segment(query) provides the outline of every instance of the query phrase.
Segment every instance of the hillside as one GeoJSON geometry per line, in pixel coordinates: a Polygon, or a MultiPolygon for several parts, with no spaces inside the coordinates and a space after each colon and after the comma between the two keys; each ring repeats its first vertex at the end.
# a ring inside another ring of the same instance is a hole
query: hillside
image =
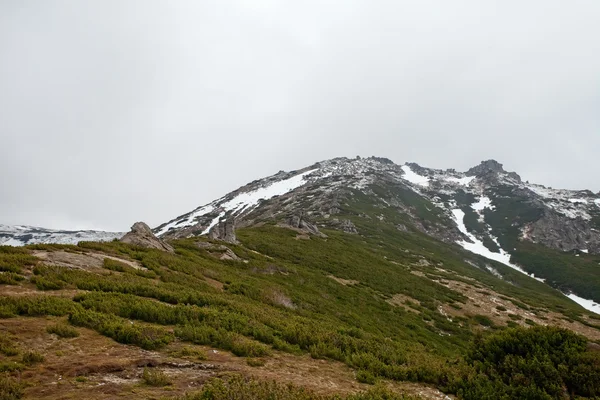
{"type": "MultiPolygon", "coordinates": [[[[589,310],[600,312],[600,277],[597,271],[600,256],[600,195],[587,191],[558,190],[522,181],[518,174],[505,171],[497,161],[487,160],[465,172],[428,169],[413,163],[398,165],[387,159],[373,157],[366,159],[334,159],[315,164],[299,171],[283,172],[251,183],[209,204],[196,209],[156,228],[154,233],[167,239],[210,234],[212,238],[235,240],[232,234],[236,227],[252,226],[265,221],[275,221],[296,227],[301,224],[310,231],[325,228],[363,234],[356,226],[363,224],[393,227],[401,231],[423,233],[445,243],[458,244],[464,249],[542,280],[566,294],[589,310]]],[[[494,266],[486,262],[481,267],[492,273],[497,272],[494,266]]]]}
{"type": "Polygon", "coordinates": [[[70,398],[164,398],[243,399],[282,398],[328,399],[338,396],[350,399],[451,398],[562,399],[600,396],[600,317],[567,298],[571,292],[596,299],[595,268],[600,262],[596,242],[597,194],[561,191],[522,182],[518,175],[504,171],[498,163],[486,162],[466,172],[428,170],[415,164],[397,165],[383,158],[330,160],[299,170],[259,180],[154,229],[167,246],[143,247],[137,241],[81,242],[77,245],[39,244],[22,247],[0,246],[1,291],[0,302],[0,393],[39,399],[70,398]]]}

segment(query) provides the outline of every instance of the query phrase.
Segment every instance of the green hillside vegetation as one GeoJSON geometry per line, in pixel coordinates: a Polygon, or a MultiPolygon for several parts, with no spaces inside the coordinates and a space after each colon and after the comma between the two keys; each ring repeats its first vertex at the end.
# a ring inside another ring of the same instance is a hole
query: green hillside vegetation
{"type": "MultiPolygon", "coordinates": [[[[119,242],[99,243],[83,242],[76,246],[38,245],[22,248],[0,247],[0,267],[6,283],[39,290],[38,296],[0,296],[0,318],[58,316],[69,322],[49,326],[47,331],[65,340],[76,338],[85,327],[121,343],[158,351],[178,342],[209,346],[248,358],[248,365],[259,365],[277,352],[340,361],[354,370],[358,381],[376,385],[371,392],[347,399],[401,399],[378,385],[384,380],[426,383],[465,399],[535,399],[592,398],[599,395],[599,353],[588,350],[586,339],[563,329],[542,327],[510,329],[519,322],[533,325],[535,321],[514,315],[506,324],[499,324],[487,316],[473,312],[449,318],[438,310],[444,305],[460,311],[469,301],[465,294],[440,284],[444,281],[466,282],[482,293],[494,291],[520,309],[536,314],[552,310],[593,329],[599,328],[586,317],[586,312],[554,289],[502,265],[438,241],[414,229],[409,216],[387,205],[376,203],[357,190],[351,194],[336,217],[353,221],[361,235],[326,229],[327,220],[317,220],[326,236],[298,240],[296,231],[275,226],[273,222],[236,230],[240,245],[227,245],[243,261],[219,260],[198,245],[199,237],[172,241],[176,254],[136,247],[119,242]],[[84,270],[43,264],[29,253],[33,250],[64,251],[72,253],[96,252],[140,263],[141,270],[106,256],[102,268],[84,270]],[[43,295],[60,290],[79,290],[68,297],[43,295]],[[390,304],[395,295],[408,299],[403,306],[390,304]],[[485,268],[491,265],[503,278],[499,279],[485,268]],[[408,231],[398,229],[398,225],[409,226],[408,231]]],[[[288,398],[327,399],[299,388],[238,378],[214,381],[189,398],[208,399],[284,399],[288,398]]],[[[423,226],[432,227],[452,224],[434,205],[408,190],[372,187],[383,195],[402,199],[423,226]]],[[[18,392],[17,371],[30,367],[19,356],[14,340],[0,341],[0,350],[8,360],[2,377],[3,393],[18,392]]],[[[148,369],[144,379],[146,386],[169,386],[168,378],[148,369]]],[[[533,273],[542,268],[558,271],[561,259],[554,257],[558,266],[550,268],[551,255],[538,264],[526,259],[533,273]]],[[[505,226],[504,243],[511,243],[512,227],[505,226]]],[[[523,209],[522,218],[526,220],[532,211],[523,209]]],[[[44,362],[31,354],[26,361],[44,362]]],[[[592,258],[581,257],[580,263],[591,262],[592,258]]],[[[514,256],[526,257],[530,249],[514,256]]],[[[470,215],[471,225],[479,223],[470,215]]]]}

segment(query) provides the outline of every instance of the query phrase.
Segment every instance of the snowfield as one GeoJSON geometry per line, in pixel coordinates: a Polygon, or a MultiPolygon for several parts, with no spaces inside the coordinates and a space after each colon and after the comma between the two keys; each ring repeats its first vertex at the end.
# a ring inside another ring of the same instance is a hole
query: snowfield
{"type": "Polygon", "coordinates": [[[115,239],[120,239],[126,232],[85,231],[69,231],[53,230],[35,227],[19,225],[15,226],[3,225],[0,224],[0,245],[11,246],[22,246],[32,244],[45,244],[49,243],[66,244],[76,244],[81,241],[111,241],[115,239]]]}
{"type": "Polygon", "coordinates": [[[404,174],[402,178],[413,184],[425,187],[429,186],[429,182],[430,180],[428,177],[420,175],[415,172],[407,165],[400,166],[404,172],[404,174]]]}

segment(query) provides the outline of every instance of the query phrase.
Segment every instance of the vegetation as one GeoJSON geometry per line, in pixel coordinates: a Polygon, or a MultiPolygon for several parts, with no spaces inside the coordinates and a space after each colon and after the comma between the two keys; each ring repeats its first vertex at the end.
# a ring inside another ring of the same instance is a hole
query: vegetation
{"type": "Polygon", "coordinates": [[[142,380],[145,384],[150,386],[161,387],[173,384],[172,383],[168,376],[163,372],[159,370],[151,368],[144,368],[142,375],[142,380]]]}
{"type": "Polygon", "coordinates": [[[6,374],[2,373],[0,375],[0,400],[17,400],[22,398],[23,394],[23,385],[16,379],[6,374]]]}
{"type": "MultiPolygon", "coordinates": [[[[598,358],[586,349],[586,340],[570,333],[541,327],[507,329],[523,318],[501,306],[495,308],[510,320],[508,324],[492,320],[483,308],[475,315],[469,314],[468,295],[444,283],[451,281],[472,285],[487,296],[496,293],[519,309],[542,315],[547,309],[594,328],[594,322],[582,317],[582,310],[553,289],[500,264],[471,255],[416,231],[405,232],[396,226],[410,223],[404,214],[371,203],[357,190],[340,212],[360,229],[361,236],[323,229],[328,238],[313,237],[309,240],[296,240],[297,232],[268,224],[236,231],[242,245],[226,245],[246,262],[216,259],[191,238],[174,241],[175,254],[115,242],[46,247],[71,252],[101,252],[107,256],[98,271],[52,266],[34,262],[27,249],[7,250],[0,246],[0,261],[5,275],[14,274],[16,284],[41,290],[79,290],[35,296],[0,297],[0,318],[55,316],[69,321],[48,326],[47,332],[63,337],[75,337],[83,326],[121,343],[195,360],[206,359],[206,354],[192,345],[205,345],[232,352],[251,366],[263,366],[276,351],[340,361],[353,369],[357,380],[375,386],[364,394],[346,397],[350,400],[402,399],[380,386],[387,380],[418,382],[433,385],[460,398],[558,398],[557,386],[566,387],[572,396],[589,397],[598,396],[595,380],[598,358]],[[145,269],[139,270],[110,257],[134,260],[145,269]],[[462,315],[449,318],[439,308],[447,305],[462,315]],[[374,224],[357,214],[384,219],[386,224],[374,224]],[[500,280],[485,269],[489,263],[504,277],[500,280]],[[522,342],[535,347],[529,352],[515,345],[522,342]],[[34,273],[30,280],[17,278],[29,275],[29,269],[34,273]],[[582,384],[584,374],[593,378],[582,384]]],[[[213,380],[187,399],[332,399],[291,386],[236,377],[226,380],[213,380]]],[[[14,374],[36,361],[34,353],[21,354],[13,339],[0,340],[1,357],[16,357],[5,361],[5,374],[14,374]]],[[[399,188],[393,192],[404,199],[429,225],[446,223],[444,216],[418,197],[399,188]]],[[[169,384],[169,377],[154,368],[145,368],[142,378],[145,385],[161,387],[169,384]]]]}
{"type": "Polygon", "coordinates": [[[241,400],[268,400],[272,399],[283,400],[416,400],[416,398],[395,394],[382,386],[376,387],[364,393],[342,397],[340,396],[332,396],[318,395],[305,389],[296,387],[292,385],[285,385],[272,381],[271,382],[246,379],[240,376],[235,376],[226,380],[216,379],[211,380],[203,387],[202,391],[179,398],[179,400],[228,400],[232,399],[241,400]]]}
{"type": "Polygon", "coordinates": [[[531,329],[518,328],[496,333],[488,337],[478,337],[466,357],[467,363],[474,370],[460,382],[458,392],[461,398],[474,400],[490,398],[529,399],[595,398],[600,395],[600,353],[586,351],[586,339],[564,329],[548,327],[536,327],[531,329]]]}
{"type": "Polygon", "coordinates": [[[23,364],[27,365],[31,365],[43,362],[44,360],[44,356],[38,352],[34,351],[26,351],[22,356],[22,360],[23,364]]]}
{"type": "Polygon", "coordinates": [[[71,338],[78,337],[79,333],[76,329],[71,326],[64,324],[55,324],[50,326],[46,329],[48,333],[52,334],[56,334],[59,338],[71,338]]]}

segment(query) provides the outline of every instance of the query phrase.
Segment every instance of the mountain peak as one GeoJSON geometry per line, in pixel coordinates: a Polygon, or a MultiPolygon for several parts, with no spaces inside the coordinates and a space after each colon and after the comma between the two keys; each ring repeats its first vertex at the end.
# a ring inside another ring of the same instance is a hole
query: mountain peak
{"type": "Polygon", "coordinates": [[[493,159],[483,161],[478,165],[471,168],[467,171],[467,175],[472,176],[477,176],[485,174],[491,172],[506,172],[502,166],[504,165],[493,159]]]}

